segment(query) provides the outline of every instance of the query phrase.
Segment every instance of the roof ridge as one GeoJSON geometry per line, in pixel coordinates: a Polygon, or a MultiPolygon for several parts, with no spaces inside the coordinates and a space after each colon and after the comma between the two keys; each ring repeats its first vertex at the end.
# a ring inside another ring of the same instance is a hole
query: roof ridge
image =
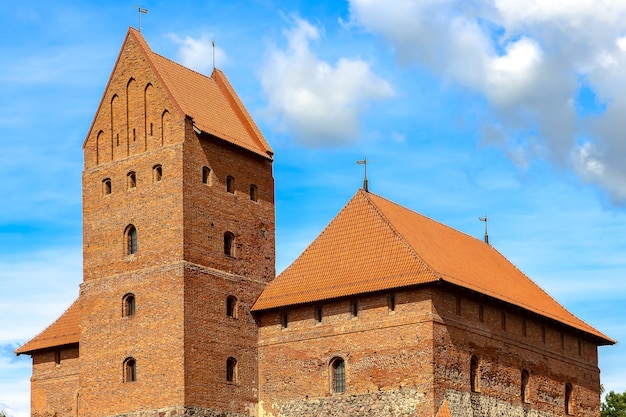
{"type": "MultiPolygon", "coordinates": [[[[404,207],[374,193],[361,189],[360,192],[362,192],[367,202],[376,212],[381,218],[387,226],[404,246],[407,247],[412,256],[419,262],[424,264],[434,277],[440,278],[442,274],[437,271],[416,252],[415,248],[407,242],[406,238],[403,236],[393,224],[368,196],[370,194],[387,201],[403,209],[408,210],[404,207]]],[[[415,212],[413,213],[420,214],[415,212]]]]}

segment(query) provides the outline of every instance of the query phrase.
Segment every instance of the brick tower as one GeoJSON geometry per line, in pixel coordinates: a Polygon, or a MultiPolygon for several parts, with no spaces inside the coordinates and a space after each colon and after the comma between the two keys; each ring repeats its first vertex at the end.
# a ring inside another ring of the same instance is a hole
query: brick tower
{"type": "Polygon", "coordinates": [[[257,327],[248,310],[275,272],[274,188],[272,173],[272,151],[224,75],[216,69],[210,78],[183,67],[151,51],[139,32],[130,28],[84,145],[85,168],[83,175],[84,277],[79,299],[81,310],[78,416],[98,416],[140,413],[150,415],[192,413],[203,416],[224,415],[232,416],[253,413],[257,403],[257,327]]]}

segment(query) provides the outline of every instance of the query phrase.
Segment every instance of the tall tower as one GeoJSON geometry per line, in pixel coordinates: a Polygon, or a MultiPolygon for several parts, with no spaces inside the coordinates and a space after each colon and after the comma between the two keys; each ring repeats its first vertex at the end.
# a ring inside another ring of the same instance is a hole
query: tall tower
{"type": "Polygon", "coordinates": [[[83,202],[84,279],[79,298],[81,308],[78,416],[101,416],[140,413],[156,416],[189,413],[205,416],[253,414],[257,403],[257,328],[249,310],[259,293],[274,276],[275,243],[274,198],[271,149],[222,72],[215,70],[209,78],[153,53],[138,31],[129,30],[84,145],[83,202]]]}

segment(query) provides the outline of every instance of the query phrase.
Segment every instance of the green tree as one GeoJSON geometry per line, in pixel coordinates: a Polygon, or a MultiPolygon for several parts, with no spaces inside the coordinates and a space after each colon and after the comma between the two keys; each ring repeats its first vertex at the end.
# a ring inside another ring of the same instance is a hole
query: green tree
{"type": "Polygon", "coordinates": [[[4,410],[0,410],[0,417],[8,417],[8,415],[4,410]]]}
{"type": "Polygon", "coordinates": [[[623,393],[615,393],[614,391],[610,391],[605,397],[604,401],[601,405],[601,417],[626,417],[626,391],[623,393]]]}

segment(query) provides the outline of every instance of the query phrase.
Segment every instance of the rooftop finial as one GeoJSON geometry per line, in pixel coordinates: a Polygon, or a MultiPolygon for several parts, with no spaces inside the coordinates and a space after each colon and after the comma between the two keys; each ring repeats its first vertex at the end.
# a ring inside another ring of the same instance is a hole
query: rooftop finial
{"type": "Polygon", "coordinates": [[[137,7],[138,11],[138,31],[141,32],[141,14],[148,14],[148,9],[142,8],[141,7],[139,3],[137,7]]]}
{"type": "Polygon", "coordinates": [[[215,64],[215,42],[216,41],[212,40],[212,61],[213,69],[214,71],[216,67],[215,64]]]}
{"type": "Polygon", "coordinates": [[[367,157],[365,156],[363,160],[357,160],[356,163],[360,165],[364,165],[364,174],[363,187],[364,191],[369,192],[368,186],[367,171],[367,157]]]}
{"type": "Polygon", "coordinates": [[[486,214],[484,217],[479,217],[479,221],[481,221],[485,222],[485,230],[484,239],[485,243],[489,244],[488,227],[488,218],[486,214]]]}

